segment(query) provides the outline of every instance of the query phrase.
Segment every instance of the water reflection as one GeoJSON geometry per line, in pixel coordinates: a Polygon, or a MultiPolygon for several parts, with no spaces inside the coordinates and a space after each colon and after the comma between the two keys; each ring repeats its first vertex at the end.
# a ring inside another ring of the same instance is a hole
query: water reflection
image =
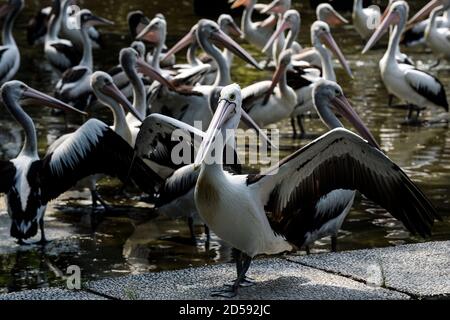
{"type": "MultiPolygon", "coordinates": [[[[148,271],[160,271],[221,262],[230,260],[230,249],[213,235],[208,249],[201,228],[197,228],[198,241],[196,246],[189,245],[189,233],[185,220],[173,221],[161,217],[155,218],[151,205],[140,202],[136,199],[127,200],[116,194],[117,180],[106,180],[101,183],[100,190],[106,199],[117,206],[117,210],[108,215],[90,214],[88,192],[70,192],[50,206],[46,219],[48,238],[55,240],[43,250],[34,246],[20,248],[9,237],[9,219],[0,198],[0,292],[5,292],[61,284],[68,265],[80,265],[84,280],[148,271]]],[[[446,125],[429,128],[409,128],[400,125],[405,116],[405,110],[387,108],[387,94],[379,78],[378,61],[385,51],[381,45],[364,56],[359,55],[364,45],[349,25],[332,31],[350,63],[355,76],[355,81],[350,81],[341,68],[337,68],[337,76],[346,93],[361,116],[371,129],[388,156],[405,169],[431,199],[444,216],[444,222],[436,225],[432,240],[450,239],[450,195],[448,190],[450,183],[450,134],[446,125]]],[[[177,5],[172,1],[136,1],[100,0],[83,3],[100,15],[117,22],[115,26],[106,30],[105,38],[108,48],[94,53],[96,68],[105,70],[117,63],[119,50],[132,40],[125,36],[127,28],[125,18],[129,10],[142,9],[149,17],[162,11],[168,19],[168,42],[173,45],[197,19],[192,13],[189,1],[176,1],[177,5]]],[[[376,207],[368,200],[360,196],[340,235],[339,250],[357,249],[423,241],[409,235],[402,226],[383,210],[376,207]]],[[[18,78],[43,91],[51,93],[57,78],[46,61],[41,47],[30,48],[26,45],[24,27],[31,14],[40,3],[47,4],[51,1],[27,1],[27,8],[19,19],[15,33],[20,46],[23,58],[18,78]]],[[[64,119],[52,117],[47,109],[27,107],[37,126],[40,152],[44,153],[48,145],[61,135],[75,130],[80,121],[78,117],[70,119],[67,126],[64,119]]],[[[0,114],[0,159],[15,157],[23,142],[21,130],[3,110],[0,114]]],[[[260,72],[246,67],[237,59],[231,76],[243,86],[270,77],[269,73],[260,72]]],[[[287,156],[307,142],[293,139],[290,121],[285,121],[275,126],[281,129],[281,156],[287,156]]],[[[433,56],[420,48],[405,51],[424,69],[434,63],[433,56]]],[[[302,16],[301,43],[309,44],[309,31],[307,27],[312,21],[314,13],[297,4],[302,16]]],[[[437,74],[445,85],[450,83],[450,66],[443,63],[432,72],[437,74]]],[[[316,119],[306,119],[305,125],[311,132],[325,132],[325,128],[316,119]]],[[[329,241],[325,239],[318,242],[314,249],[319,252],[329,249],[329,241]]],[[[262,54],[243,42],[244,47],[258,58],[262,58],[262,54]]],[[[104,120],[111,121],[108,113],[101,113],[104,120]]],[[[412,6],[420,6],[420,1],[412,6]]]]}

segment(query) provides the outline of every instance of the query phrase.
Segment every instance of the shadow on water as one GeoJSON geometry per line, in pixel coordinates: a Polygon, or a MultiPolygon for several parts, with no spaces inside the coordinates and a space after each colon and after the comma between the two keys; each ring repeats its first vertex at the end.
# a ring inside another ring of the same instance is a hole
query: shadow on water
{"type": "MultiPolygon", "coordinates": [[[[229,248],[213,235],[209,248],[205,248],[205,236],[201,227],[197,227],[198,242],[196,246],[189,245],[189,233],[185,221],[174,221],[155,216],[151,207],[134,199],[126,199],[115,194],[118,185],[117,181],[107,179],[101,182],[100,190],[118,209],[107,215],[97,213],[91,215],[87,191],[71,191],[50,205],[46,218],[48,237],[53,240],[44,250],[36,246],[20,247],[9,237],[9,220],[2,200],[0,204],[0,293],[62,284],[68,265],[81,266],[83,279],[87,280],[150,271],[170,270],[231,260],[229,248]]],[[[444,222],[436,225],[432,240],[448,240],[450,227],[450,135],[447,126],[427,128],[406,128],[399,125],[405,116],[405,111],[387,108],[387,94],[379,80],[378,62],[384,51],[382,45],[364,56],[360,54],[363,44],[349,25],[332,31],[354,70],[355,80],[349,80],[341,69],[337,69],[338,79],[356,109],[371,129],[390,158],[403,167],[433,201],[444,217],[444,222]]],[[[114,27],[105,29],[106,49],[95,52],[96,69],[105,70],[116,64],[119,50],[131,41],[127,35],[126,16],[129,10],[142,9],[149,17],[163,11],[168,21],[168,45],[172,44],[182,36],[198,18],[193,15],[190,1],[147,1],[145,7],[142,1],[99,0],[87,2],[83,4],[100,15],[117,22],[114,27]]],[[[340,235],[339,250],[386,246],[423,241],[408,234],[398,222],[363,197],[359,197],[340,235]]],[[[30,47],[25,42],[25,25],[41,1],[27,1],[27,7],[16,24],[15,33],[22,52],[22,65],[17,78],[45,92],[51,93],[57,78],[44,58],[42,46],[30,47]]],[[[83,120],[76,117],[70,119],[70,126],[66,126],[64,119],[52,117],[47,109],[27,108],[37,125],[40,152],[44,153],[47,146],[62,134],[73,131],[83,120]]],[[[7,159],[17,155],[23,140],[21,130],[6,112],[0,114],[0,158],[7,159]]],[[[269,78],[270,74],[251,69],[236,60],[232,75],[233,80],[244,86],[256,81],[269,78]]],[[[282,156],[288,155],[306,143],[306,141],[292,140],[289,120],[276,125],[281,131],[282,156]]],[[[423,48],[406,50],[424,70],[434,63],[432,55],[423,48]]],[[[309,32],[306,28],[313,20],[313,11],[296,4],[302,14],[301,43],[309,44],[309,32]]],[[[433,71],[447,85],[450,79],[450,66],[444,63],[433,71]]],[[[310,131],[325,132],[325,128],[316,120],[307,119],[306,124],[310,131]]],[[[314,251],[329,251],[329,240],[318,241],[314,251]]],[[[244,42],[244,47],[259,59],[262,55],[244,42]]],[[[106,112],[102,118],[111,121],[106,112]]]]}

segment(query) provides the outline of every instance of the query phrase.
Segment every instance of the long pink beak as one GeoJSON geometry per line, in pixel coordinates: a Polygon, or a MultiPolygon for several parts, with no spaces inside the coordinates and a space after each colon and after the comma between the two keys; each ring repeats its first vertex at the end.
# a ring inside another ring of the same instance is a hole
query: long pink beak
{"type": "Polygon", "coordinates": [[[331,101],[332,105],[336,108],[336,111],[349,121],[355,128],[360,135],[365,139],[373,146],[380,149],[380,147],[370,131],[356,112],[352,107],[349,102],[345,96],[337,97],[331,101]]]}
{"type": "Polygon", "coordinates": [[[267,52],[276,40],[283,32],[291,27],[290,23],[286,21],[284,21],[278,29],[273,33],[271,37],[268,41],[265,46],[262,50],[262,52],[267,52]]]}
{"type": "Polygon", "coordinates": [[[353,79],[353,75],[350,67],[344,55],[339,47],[330,33],[327,32],[323,34],[322,33],[321,40],[333,53],[338,59],[348,75],[353,79]]]}
{"type": "Polygon", "coordinates": [[[269,100],[274,90],[280,81],[286,70],[287,66],[282,64],[278,66],[273,76],[271,85],[265,96],[263,101],[263,105],[265,105],[269,100]]]}
{"type": "Polygon", "coordinates": [[[129,101],[119,89],[113,84],[109,85],[107,85],[102,88],[102,91],[106,94],[111,97],[120,104],[125,111],[125,112],[129,112],[137,119],[142,122],[143,120],[143,116],[139,114],[135,108],[133,107],[129,101]]]}
{"type": "Polygon", "coordinates": [[[136,63],[138,71],[142,73],[152,79],[159,82],[163,85],[173,90],[176,90],[175,86],[162,75],[155,69],[141,58],[138,58],[136,63]]]}
{"type": "Polygon", "coordinates": [[[433,9],[441,5],[441,1],[439,0],[432,0],[427,4],[420,10],[408,21],[407,26],[412,26],[426,19],[429,15],[433,9]]]}
{"type": "Polygon", "coordinates": [[[367,43],[365,47],[362,52],[362,54],[364,54],[374,46],[378,41],[386,32],[391,24],[395,24],[399,22],[400,17],[398,13],[391,11],[390,12],[385,19],[378,27],[367,43]]]}
{"type": "Polygon", "coordinates": [[[194,26],[189,33],[188,33],[171,48],[164,56],[161,61],[165,60],[169,57],[175,54],[183,49],[193,43],[193,41],[196,41],[195,36],[196,29],[194,26]]]}
{"type": "Polygon", "coordinates": [[[281,3],[280,4],[280,0],[274,0],[274,1],[266,6],[261,12],[263,14],[273,13],[280,14],[284,13],[285,11],[281,3]]]}
{"type": "Polygon", "coordinates": [[[331,26],[338,26],[349,23],[350,22],[337,12],[335,11],[331,11],[330,15],[327,18],[325,22],[326,22],[331,26]]]}
{"type": "Polygon", "coordinates": [[[87,113],[79,110],[57,99],[43,93],[32,88],[28,88],[24,91],[23,95],[24,97],[32,100],[39,104],[43,104],[49,107],[62,110],[71,112],[75,112],[83,115],[87,115],[87,113]]]}
{"type": "Polygon", "coordinates": [[[211,34],[212,40],[216,41],[223,45],[226,48],[232,52],[243,60],[252,65],[257,69],[261,69],[257,61],[244,49],[237,43],[227,35],[223,32],[219,30],[211,34]]]}

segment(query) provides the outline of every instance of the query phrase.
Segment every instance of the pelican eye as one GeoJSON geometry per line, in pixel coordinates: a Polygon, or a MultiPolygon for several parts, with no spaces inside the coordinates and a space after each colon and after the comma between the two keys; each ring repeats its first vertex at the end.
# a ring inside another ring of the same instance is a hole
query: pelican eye
{"type": "Polygon", "coordinates": [[[233,101],[236,99],[236,96],[233,92],[232,94],[230,94],[229,98],[232,102],[233,101]]]}

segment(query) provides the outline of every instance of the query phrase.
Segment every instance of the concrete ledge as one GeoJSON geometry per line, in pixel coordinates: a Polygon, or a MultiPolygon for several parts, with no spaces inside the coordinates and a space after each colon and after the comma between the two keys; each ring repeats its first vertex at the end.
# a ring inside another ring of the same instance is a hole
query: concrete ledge
{"type": "MultiPolygon", "coordinates": [[[[281,259],[262,259],[254,262],[249,272],[249,276],[258,282],[255,286],[241,289],[238,298],[251,300],[262,299],[276,300],[281,299],[368,299],[408,299],[409,297],[401,293],[380,288],[371,287],[356,281],[301,265],[281,259]]],[[[89,283],[87,287],[93,291],[108,295],[118,299],[154,299],[159,300],[182,299],[211,299],[210,292],[221,289],[225,283],[231,282],[235,277],[235,268],[233,263],[213,266],[187,269],[174,272],[167,272],[130,276],[112,279],[108,279],[89,283]]]]}
{"type": "Polygon", "coordinates": [[[98,295],[81,290],[79,291],[73,291],[57,288],[47,288],[43,289],[38,289],[26,291],[12,293],[8,294],[0,295],[0,300],[104,300],[106,299],[98,295]]]}
{"type": "Polygon", "coordinates": [[[450,295],[450,241],[443,241],[409,245],[405,245],[387,248],[343,252],[338,254],[322,254],[287,258],[291,261],[315,268],[347,276],[360,281],[370,281],[387,288],[406,293],[416,298],[429,298],[450,295]]]}
{"type": "MultiPolygon", "coordinates": [[[[291,255],[281,258],[259,259],[253,262],[248,275],[258,282],[255,286],[241,289],[238,299],[255,300],[259,299],[278,300],[338,299],[343,300],[403,299],[444,298],[450,296],[450,242],[446,241],[393,247],[388,248],[302,256],[291,255]]],[[[7,300],[31,299],[58,300],[74,299],[78,300],[93,299],[124,299],[128,300],[141,299],[169,300],[174,299],[189,300],[211,299],[210,292],[220,289],[235,278],[235,268],[232,263],[173,271],[134,275],[88,282],[81,291],[71,291],[55,288],[36,290],[0,295],[0,299],[7,300]]]]}

